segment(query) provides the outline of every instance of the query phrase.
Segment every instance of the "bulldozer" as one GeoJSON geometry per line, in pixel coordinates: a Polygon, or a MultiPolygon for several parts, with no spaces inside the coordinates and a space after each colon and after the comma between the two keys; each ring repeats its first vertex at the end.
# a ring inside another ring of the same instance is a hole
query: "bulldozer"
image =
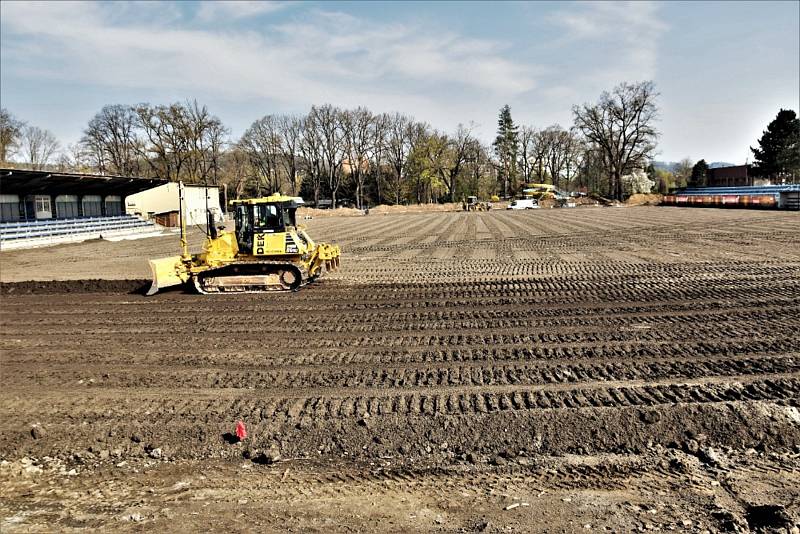
{"type": "Polygon", "coordinates": [[[325,243],[315,243],[301,226],[296,223],[297,203],[293,197],[276,194],[266,197],[231,201],[231,205],[235,208],[235,230],[231,232],[215,226],[211,212],[207,212],[206,239],[200,254],[190,254],[187,238],[184,202],[184,190],[182,182],[179,186],[179,208],[181,255],[151,260],[152,284],[146,295],[153,295],[163,288],[184,284],[192,284],[199,294],[231,293],[258,293],[274,291],[295,291],[318,278],[324,269],[335,270],[340,266],[340,247],[325,243]]]}
{"type": "Polygon", "coordinates": [[[487,202],[479,202],[477,196],[470,196],[462,200],[462,209],[465,211],[487,211],[491,210],[491,203],[487,202]]]}

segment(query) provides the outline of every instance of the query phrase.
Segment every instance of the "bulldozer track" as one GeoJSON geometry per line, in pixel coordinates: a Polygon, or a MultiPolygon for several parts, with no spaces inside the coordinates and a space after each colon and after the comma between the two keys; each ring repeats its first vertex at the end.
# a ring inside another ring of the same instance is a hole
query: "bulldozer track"
{"type": "MultiPolygon", "coordinates": [[[[794,214],[666,209],[586,210],[524,212],[439,213],[309,220],[312,234],[343,245],[342,269],[292,294],[198,296],[173,290],[148,299],[136,293],[140,281],[34,282],[1,286],[0,335],[4,383],[0,413],[0,453],[7,455],[82,449],[114,428],[122,447],[133,447],[127,436],[138,433],[147,442],[165,443],[174,457],[211,457],[226,449],[220,437],[231,421],[242,419],[254,426],[259,444],[279,439],[290,455],[347,454],[373,459],[405,446],[412,454],[436,456],[440,443],[493,455],[508,448],[531,448],[534,435],[539,453],[593,450],[600,453],[687,440],[686,431],[707,435],[711,441],[740,446],[800,446],[800,426],[793,422],[800,400],[800,224],[794,214]],[[32,442],[18,421],[38,420],[48,427],[48,441],[32,442]]],[[[352,484],[383,484],[427,477],[400,470],[362,477],[352,484]]],[[[602,469],[582,467],[550,479],[602,480],[602,469]]],[[[535,485],[540,475],[520,471],[508,475],[535,485]]],[[[460,485],[458,471],[447,471],[447,479],[460,485]]]]}

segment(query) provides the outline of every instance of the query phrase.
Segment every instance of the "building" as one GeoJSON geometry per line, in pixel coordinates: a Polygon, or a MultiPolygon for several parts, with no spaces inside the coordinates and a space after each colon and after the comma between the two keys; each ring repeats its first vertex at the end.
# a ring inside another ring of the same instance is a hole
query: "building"
{"type": "Polygon", "coordinates": [[[130,195],[164,184],[166,180],[154,178],[147,178],[39,171],[20,169],[0,168],[0,222],[12,222],[57,219],[94,218],[124,215],[125,200],[130,195]]]}
{"type": "Polygon", "coordinates": [[[728,208],[768,208],[792,210],[800,210],[800,184],[781,185],[725,187],[682,188],[664,196],[662,203],[666,205],[728,208]]]}
{"type": "MultiPolygon", "coordinates": [[[[170,182],[159,186],[127,197],[125,205],[125,209],[127,214],[140,216],[147,219],[157,218],[160,225],[163,221],[168,225],[178,220],[176,215],[179,210],[179,184],[175,182],[170,182]]],[[[220,204],[220,187],[215,187],[190,184],[184,184],[184,207],[186,211],[186,221],[188,225],[206,225],[206,210],[209,209],[214,215],[216,221],[223,221],[223,211],[220,204]]]]}
{"type": "Polygon", "coordinates": [[[754,185],[753,178],[750,174],[750,165],[735,166],[711,168],[707,169],[707,176],[706,187],[735,187],[750,186],[754,185]]]}

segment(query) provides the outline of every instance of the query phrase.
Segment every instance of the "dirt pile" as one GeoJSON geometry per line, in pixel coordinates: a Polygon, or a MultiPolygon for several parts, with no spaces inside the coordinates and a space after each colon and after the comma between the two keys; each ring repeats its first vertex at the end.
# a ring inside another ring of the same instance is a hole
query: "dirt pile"
{"type": "MultiPolygon", "coordinates": [[[[405,213],[435,213],[444,212],[461,211],[462,207],[460,203],[447,203],[443,204],[398,205],[380,205],[369,208],[369,213],[383,215],[405,213]]],[[[309,207],[298,208],[297,215],[300,219],[306,216],[317,217],[346,217],[365,216],[364,210],[352,208],[338,208],[334,210],[328,209],[317,209],[309,207]]]]}
{"type": "Polygon", "coordinates": [[[352,217],[363,216],[364,212],[358,209],[352,208],[320,209],[309,207],[301,207],[297,209],[296,215],[300,223],[306,217],[318,218],[333,217],[352,217]]]}
{"type": "Polygon", "coordinates": [[[633,194],[626,200],[625,204],[629,206],[644,206],[642,205],[652,206],[659,205],[662,201],[664,195],[658,194],[633,194]]]}
{"type": "Polygon", "coordinates": [[[409,213],[431,213],[444,212],[463,211],[461,203],[446,203],[442,204],[432,204],[398,205],[381,205],[370,209],[370,213],[386,214],[409,213]]]}
{"type": "Polygon", "coordinates": [[[144,294],[151,285],[151,281],[142,279],[136,280],[108,280],[99,279],[93,280],[47,281],[34,281],[7,283],[0,283],[0,295],[6,295],[33,294],[42,295],[72,293],[78,294],[93,293],[144,294]]]}

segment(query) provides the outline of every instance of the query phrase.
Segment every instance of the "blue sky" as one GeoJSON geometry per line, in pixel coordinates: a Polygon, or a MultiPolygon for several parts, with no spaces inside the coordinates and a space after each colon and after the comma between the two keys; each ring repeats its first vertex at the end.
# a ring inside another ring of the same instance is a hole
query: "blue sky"
{"type": "Polygon", "coordinates": [[[742,163],[750,156],[748,149],[780,108],[800,109],[800,1],[781,2],[485,3],[304,2],[140,3],[0,2],[0,103],[19,118],[54,132],[65,145],[77,141],[90,118],[106,103],[163,103],[196,98],[227,124],[236,138],[257,118],[269,113],[304,112],[313,104],[365,105],[374,111],[402,111],[445,131],[474,121],[476,133],[486,141],[492,140],[499,108],[508,102],[517,123],[543,127],[553,124],[571,125],[571,105],[596,100],[600,93],[623,81],[654,80],[661,95],[659,160],[687,158],[742,163]]]}

